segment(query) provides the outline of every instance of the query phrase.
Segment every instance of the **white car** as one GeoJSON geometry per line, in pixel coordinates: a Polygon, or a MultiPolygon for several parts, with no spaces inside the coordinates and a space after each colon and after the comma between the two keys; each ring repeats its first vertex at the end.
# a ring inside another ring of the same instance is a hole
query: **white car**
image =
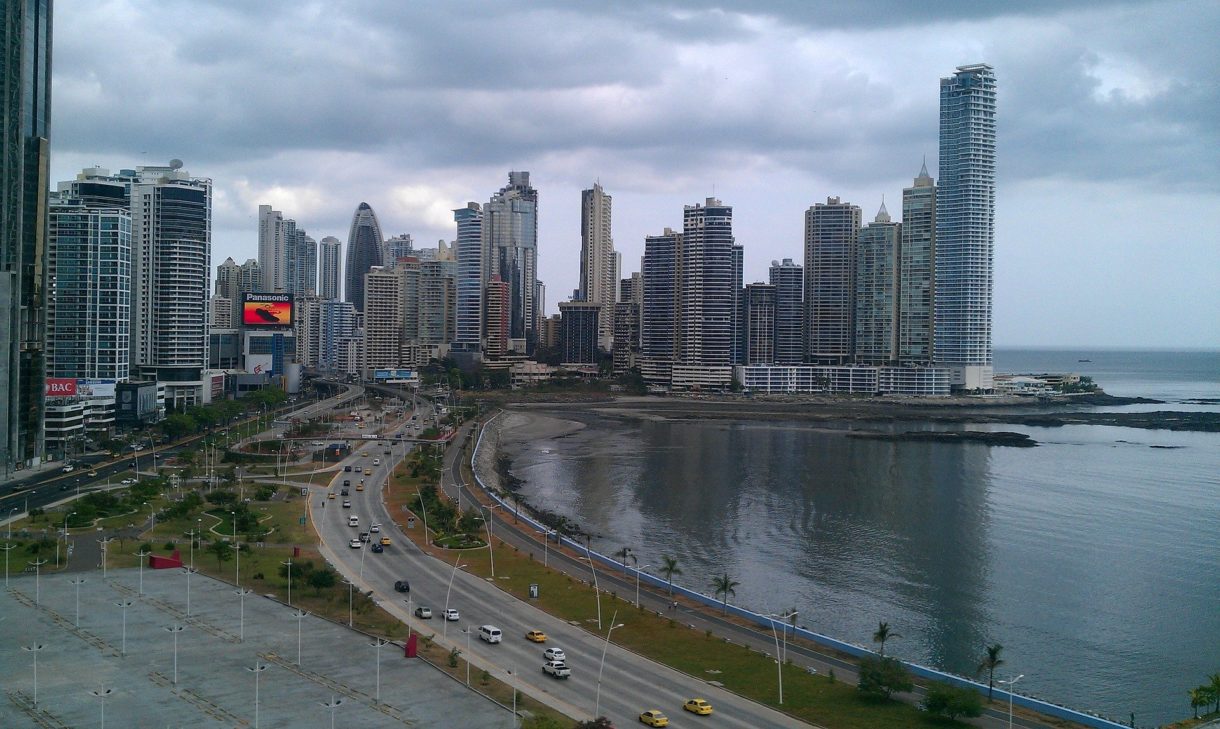
{"type": "Polygon", "coordinates": [[[547,661],[566,662],[566,656],[564,650],[558,647],[549,647],[544,651],[544,655],[547,661]]]}
{"type": "Polygon", "coordinates": [[[378,533],[381,529],[381,525],[377,523],[371,525],[370,530],[373,533],[378,533]]]}
{"type": "Polygon", "coordinates": [[[443,611],[444,619],[448,621],[456,621],[460,620],[460,615],[458,610],[454,608],[449,608],[443,611]]]}
{"type": "Polygon", "coordinates": [[[353,538],[349,540],[349,547],[354,549],[358,549],[362,548],[362,541],[358,538],[353,538]]]}

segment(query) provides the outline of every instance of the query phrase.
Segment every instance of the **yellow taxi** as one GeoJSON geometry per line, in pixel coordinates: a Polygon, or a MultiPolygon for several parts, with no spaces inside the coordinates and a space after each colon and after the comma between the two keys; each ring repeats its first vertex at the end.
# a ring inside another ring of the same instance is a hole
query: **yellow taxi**
{"type": "Polygon", "coordinates": [[[713,713],[713,709],[710,703],[701,698],[693,698],[686,701],[683,707],[686,711],[689,711],[698,715],[709,715],[713,713]]]}
{"type": "Polygon", "coordinates": [[[647,726],[660,727],[665,727],[669,725],[669,720],[660,710],[649,710],[642,713],[639,717],[639,721],[647,726]]]}
{"type": "Polygon", "coordinates": [[[365,468],[363,471],[364,475],[371,475],[372,472],[370,468],[365,468]]]}
{"type": "Polygon", "coordinates": [[[525,636],[530,642],[541,643],[546,642],[548,638],[546,634],[539,630],[532,630],[527,632],[525,636]]]}
{"type": "MultiPolygon", "coordinates": [[[[387,546],[391,545],[391,539],[387,536],[382,536],[380,539],[380,545],[387,546]]],[[[709,708],[709,714],[710,712],[710,706],[709,708]]]]}
{"type": "Polygon", "coordinates": [[[336,496],[334,492],[333,491],[328,493],[327,498],[332,500],[336,498],[336,496]]]}
{"type": "Polygon", "coordinates": [[[364,490],[364,486],[363,482],[357,485],[356,488],[357,491],[362,491],[364,490]]]}

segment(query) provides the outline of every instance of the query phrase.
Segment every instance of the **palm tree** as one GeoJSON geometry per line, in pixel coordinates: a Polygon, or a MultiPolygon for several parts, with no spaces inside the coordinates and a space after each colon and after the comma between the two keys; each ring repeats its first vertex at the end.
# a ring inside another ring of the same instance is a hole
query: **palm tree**
{"type": "Polygon", "coordinates": [[[1198,720],[1198,708],[1201,706],[1205,707],[1210,703],[1212,693],[1209,686],[1200,686],[1189,690],[1190,705],[1194,711],[1194,718],[1198,720]]]}
{"type": "Polygon", "coordinates": [[[630,547],[625,546],[612,554],[618,558],[623,567],[624,575],[628,574],[627,570],[626,559],[633,555],[632,554],[630,547]]]}
{"type": "Polygon", "coordinates": [[[884,659],[884,648],[886,641],[892,638],[898,638],[903,637],[899,634],[891,632],[887,622],[879,622],[879,626],[873,635],[873,641],[880,644],[880,656],[884,659]]]}
{"type": "Polygon", "coordinates": [[[712,583],[716,595],[724,594],[723,605],[723,613],[727,615],[727,602],[730,597],[735,597],[735,592],[734,588],[740,584],[740,583],[731,579],[726,572],[723,576],[715,577],[712,583]]]}
{"type": "Polygon", "coordinates": [[[977,668],[977,674],[985,670],[989,673],[989,684],[988,701],[992,701],[992,695],[994,684],[994,673],[995,669],[1004,664],[1004,660],[1000,657],[1003,647],[1001,644],[997,643],[986,647],[986,655],[977,668]]]}
{"type": "Polygon", "coordinates": [[[668,556],[662,556],[662,565],[659,570],[666,575],[668,584],[668,594],[672,597],[672,584],[674,575],[682,575],[682,571],[678,566],[678,559],[668,556]]]}

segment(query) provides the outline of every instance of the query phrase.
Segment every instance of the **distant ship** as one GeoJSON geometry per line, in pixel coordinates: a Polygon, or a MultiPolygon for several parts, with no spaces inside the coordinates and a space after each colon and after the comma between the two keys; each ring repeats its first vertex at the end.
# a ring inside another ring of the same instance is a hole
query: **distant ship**
{"type": "Polygon", "coordinates": [[[1080,363],[1084,363],[1091,362],[1093,361],[1090,359],[1078,359],[1079,364],[1080,363]]]}

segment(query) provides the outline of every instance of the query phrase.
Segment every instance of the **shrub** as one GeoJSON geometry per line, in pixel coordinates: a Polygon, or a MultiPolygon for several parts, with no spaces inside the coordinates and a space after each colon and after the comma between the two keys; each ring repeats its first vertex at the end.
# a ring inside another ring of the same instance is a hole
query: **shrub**
{"type": "Polygon", "coordinates": [[[861,661],[857,689],[863,696],[880,699],[889,699],[892,693],[911,691],[914,687],[908,670],[896,659],[887,657],[882,659],[870,658],[861,661]]]}
{"type": "Polygon", "coordinates": [[[937,683],[929,686],[925,699],[922,704],[922,708],[930,714],[955,719],[960,716],[971,717],[979,717],[982,713],[982,698],[978,692],[967,688],[963,688],[937,683]]]}

